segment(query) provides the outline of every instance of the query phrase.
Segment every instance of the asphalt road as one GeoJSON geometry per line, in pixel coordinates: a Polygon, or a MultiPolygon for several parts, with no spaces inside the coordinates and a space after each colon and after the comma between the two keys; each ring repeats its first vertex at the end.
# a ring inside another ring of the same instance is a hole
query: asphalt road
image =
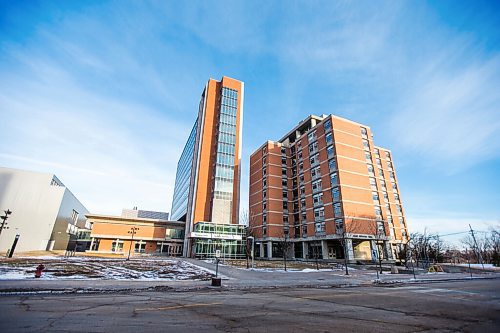
{"type": "Polygon", "coordinates": [[[404,285],[389,287],[372,286],[368,287],[313,289],[298,289],[286,288],[240,291],[236,290],[228,291],[212,290],[180,292],[155,292],[103,294],[41,295],[22,296],[14,295],[0,297],[0,332],[30,332],[39,331],[62,332],[259,332],[424,332],[428,331],[451,332],[500,332],[500,279],[404,285]]]}

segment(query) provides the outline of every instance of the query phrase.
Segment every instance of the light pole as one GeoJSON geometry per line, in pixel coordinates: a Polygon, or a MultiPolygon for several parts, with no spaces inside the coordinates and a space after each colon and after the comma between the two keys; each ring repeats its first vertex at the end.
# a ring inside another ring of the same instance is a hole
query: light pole
{"type": "Polygon", "coordinates": [[[139,229],[138,227],[131,227],[129,232],[127,233],[131,234],[131,239],[128,254],[127,260],[131,259],[130,258],[131,248],[134,238],[134,236],[139,229]]]}
{"type": "Polygon", "coordinates": [[[0,228],[0,235],[4,228],[7,229],[9,228],[6,221],[12,213],[9,209],[5,210],[4,211],[5,215],[1,216],[0,217],[2,220],[0,228]]]}

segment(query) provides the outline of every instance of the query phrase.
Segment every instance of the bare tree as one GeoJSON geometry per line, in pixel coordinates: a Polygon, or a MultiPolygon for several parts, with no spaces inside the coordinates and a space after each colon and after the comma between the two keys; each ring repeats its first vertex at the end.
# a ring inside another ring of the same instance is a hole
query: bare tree
{"type": "Polygon", "coordinates": [[[281,237],[279,237],[278,242],[278,247],[282,255],[284,264],[284,270],[287,271],[287,261],[289,254],[289,253],[293,247],[293,245],[290,239],[288,231],[284,229],[281,237]]]}

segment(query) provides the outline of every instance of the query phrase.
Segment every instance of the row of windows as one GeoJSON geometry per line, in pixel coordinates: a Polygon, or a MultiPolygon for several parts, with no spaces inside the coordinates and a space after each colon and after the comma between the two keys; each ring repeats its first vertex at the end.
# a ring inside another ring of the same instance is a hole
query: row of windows
{"type": "Polygon", "coordinates": [[[234,107],[229,106],[225,105],[222,105],[221,108],[221,114],[229,115],[235,117],[236,117],[237,109],[234,107]]]}
{"type": "Polygon", "coordinates": [[[232,125],[236,125],[236,117],[231,115],[221,113],[220,116],[219,121],[221,124],[224,123],[232,125]]]}
{"type": "Polygon", "coordinates": [[[231,144],[235,144],[236,139],[235,135],[225,133],[221,132],[219,134],[219,139],[218,137],[219,142],[231,144]]]}
{"type": "Polygon", "coordinates": [[[222,165],[226,165],[233,166],[234,164],[234,155],[219,153],[217,153],[217,156],[216,163],[222,165]]]}
{"type": "Polygon", "coordinates": [[[222,90],[222,95],[226,97],[233,98],[231,99],[236,99],[238,98],[238,94],[237,90],[232,89],[225,87],[223,87],[222,90]]]}
{"type": "Polygon", "coordinates": [[[236,132],[236,127],[233,125],[226,124],[224,123],[220,123],[219,128],[219,132],[222,132],[232,134],[234,135],[236,132]]]}
{"type": "Polygon", "coordinates": [[[219,178],[230,179],[231,181],[234,177],[234,167],[232,166],[224,166],[216,164],[216,172],[215,176],[219,178]]]}
{"type": "Polygon", "coordinates": [[[237,100],[224,96],[222,98],[222,104],[225,105],[233,107],[237,107],[237,100]]]}
{"type": "Polygon", "coordinates": [[[228,144],[220,142],[218,144],[217,152],[223,153],[226,154],[234,155],[235,151],[235,146],[232,144],[228,144]]]}
{"type": "Polygon", "coordinates": [[[231,180],[223,179],[216,177],[215,180],[215,187],[214,191],[230,193],[234,192],[233,191],[233,181],[231,180]]]}

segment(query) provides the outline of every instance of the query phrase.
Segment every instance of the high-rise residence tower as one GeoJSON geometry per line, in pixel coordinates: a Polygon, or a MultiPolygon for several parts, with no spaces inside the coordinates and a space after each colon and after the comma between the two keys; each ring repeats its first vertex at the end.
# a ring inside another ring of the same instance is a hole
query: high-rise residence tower
{"type": "Polygon", "coordinates": [[[244,83],[228,77],[224,77],[219,81],[210,79],[204,88],[199,105],[198,115],[178,163],[171,214],[171,219],[186,221],[186,239],[184,249],[184,256],[210,256],[218,249],[229,256],[241,245],[241,231],[233,224],[238,224],[241,150],[241,135],[243,108],[244,83]],[[213,239],[215,234],[219,235],[217,239],[213,239]]]}
{"type": "Polygon", "coordinates": [[[288,257],[333,259],[372,260],[380,255],[385,259],[394,259],[400,247],[407,242],[408,233],[391,152],[384,148],[375,146],[371,132],[368,126],[332,115],[311,116],[302,121],[279,141],[268,141],[253,153],[250,158],[249,220],[250,230],[258,245],[257,256],[270,258],[283,255],[282,251],[286,248],[288,257]]]}

